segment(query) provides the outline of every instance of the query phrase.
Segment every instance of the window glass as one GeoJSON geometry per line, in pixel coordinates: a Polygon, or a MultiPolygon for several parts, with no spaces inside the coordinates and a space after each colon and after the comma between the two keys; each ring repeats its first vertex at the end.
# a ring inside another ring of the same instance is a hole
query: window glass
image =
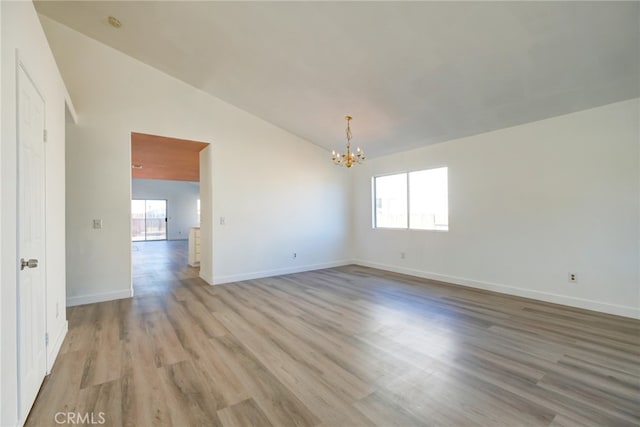
{"type": "Polygon", "coordinates": [[[448,230],[448,172],[446,167],[442,168],[432,169],[413,172],[409,173],[409,202],[410,209],[409,228],[414,229],[448,230]]]}
{"type": "Polygon", "coordinates": [[[406,173],[377,177],[375,179],[375,226],[385,228],[407,228],[407,182],[406,173]]]}

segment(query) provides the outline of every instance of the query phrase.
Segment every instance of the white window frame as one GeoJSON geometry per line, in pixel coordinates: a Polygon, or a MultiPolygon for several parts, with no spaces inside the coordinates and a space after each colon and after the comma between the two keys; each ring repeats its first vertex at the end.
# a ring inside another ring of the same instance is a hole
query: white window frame
{"type": "MultiPolygon", "coordinates": [[[[411,173],[443,168],[447,168],[447,177],[448,175],[448,166],[445,165],[441,166],[436,166],[425,169],[421,169],[375,175],[372,178],[372,229],[391,230],[400,230],[434,232],[449,232],[449,224],[447,221],[447,229],[437,229],[411,228],[411,209],[410,186],[410,181],[409,177],[411,173]],[[376,185],[376,179],[378,178],[404,174],[406,178],[406,193],[407,206],[406,210],[407,220],[406,219],[407,227],[385,227],[377,226],[376,185]]],[[[449,204],[447,199],[447,214],[449,204]]],[[[448,180],[447,178],[447,192],[448,190],[448,180]]]]}

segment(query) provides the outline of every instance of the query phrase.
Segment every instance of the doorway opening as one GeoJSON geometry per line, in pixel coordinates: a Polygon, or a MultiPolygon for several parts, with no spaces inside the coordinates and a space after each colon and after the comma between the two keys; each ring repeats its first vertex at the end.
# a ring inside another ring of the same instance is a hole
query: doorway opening
{"type": "Polygon", "coordinates": [[[132,241],[159,240],[167,240],[167,200],[147,200],[133,199],[131,209],[131,225],[132,241]]]}
{"type": "Polygon", "coordinates": [[[144,295],[170,292],[176,284],[176,279],[197,278],[200,274],[199,264],[192,262],[193,243],[194,230],[200,228],[199,203],[201,198],[200,189],[200,151],[210,145],[207,143],[132,132],[131,137],[131,236],[132,288],[134,295],[144,295]]]}

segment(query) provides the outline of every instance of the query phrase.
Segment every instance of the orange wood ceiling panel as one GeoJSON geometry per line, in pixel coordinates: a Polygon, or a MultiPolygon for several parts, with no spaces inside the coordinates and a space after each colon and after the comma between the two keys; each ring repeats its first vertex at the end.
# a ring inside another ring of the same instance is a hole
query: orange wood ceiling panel
{"type": "Polygon", "coordinates": [[[131,132],[131,140],[132,178],[174,180],[199,182],[199,152],[209,144],[207,143],[187,140],[139,133],[131,132]],[[143,167],[135,168],[136,164],[143,167]]]}

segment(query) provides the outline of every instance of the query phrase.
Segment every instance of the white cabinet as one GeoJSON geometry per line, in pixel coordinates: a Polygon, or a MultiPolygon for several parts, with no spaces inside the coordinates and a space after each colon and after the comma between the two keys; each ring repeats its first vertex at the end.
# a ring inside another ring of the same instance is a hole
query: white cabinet
{"type": "Polygon", "coordinates": [[[189,245],[188,264],[193,267],[198,267],[200,264],[200,227],[191,227],[189,233],[189,245]]]}

